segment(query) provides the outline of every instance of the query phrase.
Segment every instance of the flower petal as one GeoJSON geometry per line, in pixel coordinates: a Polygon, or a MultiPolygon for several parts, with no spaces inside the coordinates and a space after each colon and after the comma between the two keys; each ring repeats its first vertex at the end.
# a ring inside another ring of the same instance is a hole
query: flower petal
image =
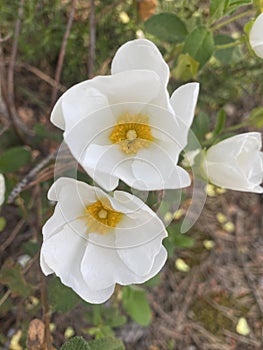
{"type": "Polygon", "coordinates": [[[123,219],[123,225],[116,228],[115,231],[116,238],[115,245],[118,251],[118,253],[123,262],[137,275],[142,276],[149,274],[153,266],[155,257],[160,251],[162,244],[162,239],[167,236],[167,234],[164,225],[154,212],[149,209],[145,210],[146,205],[137,198],[136,202],[137,208],[131,211],[131,213],[126,215],[125,219],[123,219]]]}
{"type": "Polygon", "coordinates": [[[0,174],[0,205],[2,205],[4,201],[5,197],[5,179],[3,175],[4,174],[0,174]]]}
{"type": "Polygon", "coordinates": [[[81,272],[80,265],[86,249],[87,242],[73,231],[69,225],[65,225],[62,230],[55,235],[44,242],[41,249],[41,267],[46,274],[55,271],[56,275],[61,279],[62,283],[70,287],[86,301],[94,303],[101,303],[105,301],[110,297],[114,290],[114,284],[105,289],[94,292],[85,281],[81,272]]]}
{"type": "Polygon", "coordinates": [[[52,111],[51,116],[51,122],[58,127],[64,130],[66,127],[69,131],[77,123],[81,121],[84,118],[96,111],[108,106],[108,101],[106,96],[98,90],[92,86],[92,80],[88,80],[75,85],[65,92],[60,98],[55,105],[52,111]]]}
{"type": "MultiPolygon", "coordinates": [[[[152,143],[151,146],[140,151],[137,158],[132,162],[132,171],[139,184],[144,184],[146,190],[156,190],[182,188],[190,185],[190,176],[185,170],[176,165],[178,155],[177,153],[173,154],[173,144],[157,143],[152,143]]],[[[134,187],[140,190],[143,188],[134,187]]]]}
{"type": "Polygon", "coordinates": [[[262,37],[263,29],[263,13],[261,13],[256,19],[252,26],[249,36],[250,45],[255,52],[257,56],[263,58],[263,35],[262,37]]]}
{"type": "Polygon", "coordinates": [[[174,111],[179,124],[180,132],[177,134],[180,138],[180,143],[183,149],[187,143],[188,132],[193,120],[198,97],[199,89],[199,83],[189,83],[179,87],[172,95],[170,101],[172,107],[174,111]]]}
{"type": "Polygon", "coordinates": [[[157,47],[150,41],[146,39],[135,39],[137,40],[130,41],[121,46],[116,53],[113,59],[111,69],[112,74],[130,70],[145,70],[145,69],[154,71],[159,75],[162,82],[166,87],[169,77],[169,68],[157,47]]]}

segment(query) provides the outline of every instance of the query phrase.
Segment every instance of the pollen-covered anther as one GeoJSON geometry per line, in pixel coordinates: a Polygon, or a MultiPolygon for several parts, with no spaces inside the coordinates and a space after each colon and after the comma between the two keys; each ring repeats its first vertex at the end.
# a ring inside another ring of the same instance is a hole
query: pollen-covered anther
{"type": "Polygon", "coordinates": [[[149,147],[150,143],[154,139],[151,132],[151,128],[148,123],[149,118],[145,115],[139,114],[133,114],[126,113],[120,117],[117,124],[114,126],[110,136],[110,141],[115,144],[119,144],[121,150],[128,155],[132,155],[136,154],[142,148],[149,147]]]}
{"type": "Polygon", "coordinates": [[[103,234],[107,233],[116,227],[123,217],[123,213],[117,211],[113,209],[108,199],[104,198],[99,200],[87,206],[85,209],[83,217],[88,227],[88,231],[91,232],[103,234]]]}

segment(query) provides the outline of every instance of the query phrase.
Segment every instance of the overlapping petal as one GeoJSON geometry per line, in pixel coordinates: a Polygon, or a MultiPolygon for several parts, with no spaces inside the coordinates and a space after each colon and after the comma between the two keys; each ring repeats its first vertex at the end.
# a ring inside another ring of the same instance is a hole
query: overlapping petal
{"type": "Polygon", "coordinates": [[[205,155],[204,170],[209,180],[216,185],[235,190],[262,193],[263,189],[260,185],[263,179],[263,153],[260,152],[261,146],[261,135],[256,132],[250,132],[231,137],[209,148],[205,155]]]}
{"type": "Polygon", "coordinates": [[[49,198],[58,201],[53,215],[43,227],[44,240],[41,250],[41,268],[46,275],[54,272],[64,284],[70,287],[84,299],[89,302],[100,303],[108,299],[113,292],[116,283],[123,284],[142,283],[153,276],[161,269],[167,257],[166,252],[162,245],[162,240],[167,234],[164,226],[156,214],[139,199],[124,192],[117,192],[112,198],[100,189],[69,178],[61,178],[54,183],[49,192],[49,198]],[[123,218],[117,226],[110,228],[108,233],[94,232],[85,219],[83,210],[98,200],[108,199],[112,208],[122,214],[123,218]]]}
{"type": "Polygon", "coordinates": [[[0,174],[0,205],[2,205],[4,201],[5,197],[5,179],[3,175],[4,174],[0,174]]]}
{"type": "Polygon", "coordinates": [[[261,13],[256,19],[252,26],[249,36],[250,45],[258,57],[263,58],[263,13],[261,13]]]}

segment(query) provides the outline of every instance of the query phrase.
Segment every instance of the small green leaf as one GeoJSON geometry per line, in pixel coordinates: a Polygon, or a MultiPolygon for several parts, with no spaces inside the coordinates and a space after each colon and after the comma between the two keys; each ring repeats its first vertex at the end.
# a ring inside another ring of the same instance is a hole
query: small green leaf
{"type": "Polygon", "coordinates": [[[172,73],[176,79],[177,80],[179,80],[183,82],[195,79],[198,71],[199,65],[199,63],[188,54],[187,53],[185,54],[180,54],[178,58],[176,66],[172,72],[172,73]]]}
{"type": "Polygon", "coordinates": [[[208,116],[206,113],[202,112],[200,112],[194,119],[191,129],[193,133],[199,141],[201,144],[205,139],[205,135],[208,133],[210,125],[210,121],[208,116]]]}
{"type": "Polygon", "coordinates": [[[146,292],[142,289],[138,287],[132,286],[128,286],[123,288],[122,300],[123,306],[128,315],[135,321],[139,324],[143,326],[146,326],[150,324],[151,320],[151,310],[147,299],[146,292]]]}
{"type": "Polygon", "coordinates": [[[185,25],[183,21],[179,17],[174,14],[170,13],[161,13],[151,17],[144,23],[145,29],[147,32],[157,37],[158,39],[173,43],[178,43],[183,42],[187,35],[187,30],[185,25]]]}
{"type": "Polygon", "coordinates": [[[225,7],[225,14],[230,13],[228,12],[233,12],[238,9],[242,6],[244,6],[252,4],[254,2],[251,0],[226,0],[225,7]]]}
{"type": "Polygon", "coordinates": [[[8,286],[11,292],[14,296],[20,296],[27,297],[30,295],[31,291],[29,286],[25,280],[20,265],[15,263],[12,259],[7,259],[1,269],[0,274],[0,283],[1,283],[8,286]]]}
{"type": "Polygon", "coordinates": [[[196,28],[187,36],[183,50],[184,53],[187,53],[197,61],[200,63],[200,68],[204,66],[205,63],[209,60],[212,55],[214,51],[214,41],[212,33],[204,26],[201,26],[196,28]]]}
{"type": "Polygon", "coordinates": [[[0,173],[5,173],[12,172],[16,171],[29,162],[31,158],[31,154],[29,150],[25,147],[13,147],[1,154],[0,159],[0,173]]]}
{"type": "Polygon", "coordinates": [[[60,282],[59,278],[54,278],[49,281],[48,287],[48,291],[49,299],[51,305],[55,311],[66,312],[72,310],[80,300],[80,299],[76,293],[70,288],[64,285],[60,282]]]}
{"type": "Polygon", "coordinates": [[[61,348],[61,350],[91,350],[88,343],[85,341],[83,337],[78,337],[80,336],[76,337],[75,337],[66,342],[61,348]]]}
{"type": "Polygon", "coordinates": [[[89,350],[125,350],[125,348],[121,340],[115,338],[109,337],[104,337],[106,338],[97,339],[89,343],[89,350]]]}
{"type": "Polygon", "coordinates": [[[0,232],[2,232],[6,226],[6,219],[4,217],[0,217],[0,232]]]}
{"type": "Polygon", "coordinates": [[[221,63],[226,64],[233,64],[238,62],[243,59],[242,58],[242,52],[240,48],[241,47],[236,46],[227,48],[220,48],[220,46],[224,46],[227,44],[235,43],[235,40],[231,37],[227,35],[221,34],[219,34],[214,37],[216,48],[214,55],[221,63]]]}
{"type": "Polygon", "coordinates": [[[224,14],[225,2],[227,1],[223,0],[210,0],[210,15],[211,19],[216,20],[222,18],[224,14]]]}
{"type": "Polygon", "coordinates": [[[259,128],[262,128],[263,126],[263,107],[258,107],[254,109],[251,112],[247,121],[249,125],[259,128]]]}
{"type": "Polygon", "coordinates": [[[226,119],[226,114],[224,110],[225,109],[220,109],[218,113],[217,114],[216,119],[217,117],[215,128],[213,132],[213,136],[216,136],[222,132],[224,128],[226,119]]]}

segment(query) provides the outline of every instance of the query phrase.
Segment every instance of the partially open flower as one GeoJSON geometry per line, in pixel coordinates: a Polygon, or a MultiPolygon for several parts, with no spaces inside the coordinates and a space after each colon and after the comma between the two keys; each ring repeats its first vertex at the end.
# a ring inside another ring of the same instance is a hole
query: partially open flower
{"type": "Polygon", "coordinates": [[[73,155],[93,179],[101,186],[107,190],[112,190],[117,187],[119,178],[132,187],[142,190],[157,190],[167,188],[181,188],[190,185],[190,178],[187,172],[177,165],[179,155],[186,145],[189,128],[192,122],[199,89],[198,83],[190,83],[182,86],[174,92],[170,99],[166,88],[169,77],[169,69],[156,46],[151,42],[145,39],[138,39],[127,43],[120,47],[113,59],[112,66],[112,76],[99,76],[76,85],[71,88],[59,99],[54,108],[50,120],[57,126],[64,130],[64,139],[73,155]]]}
{"type": "Polygon", "coordinates": [[[69,286],[85,300],[92,303],[101,303],[105,301],[112,295],[116,283],[123,285],[142,283],[149,279],[159,272],[166,260],[167,256],[166,250],[162,245],[162,240],[167,234],[164,225],[154,212],[137,197],[122,191],[116,191],[113,197],[109,196],[100,189],[70,178],[60,178],[51,187],[48,194],[49,199],[58,202],[53,215],[46,223],[43,228],[43,244],[41,250],[41,268],[46,275],[55,273],[65,285],[69,286]]]}
{"type": "Polygon", "coordinates": [[[208,149],[204,157],[203,170],[210,182],[218,186],[229,189],[250,192],[263,193],[263,189],[260,185],[263,179],[263,152],[260,152],[261,146],[261,133],[253,132],[246,133],[234,136],[222,141],[208,149]]]}
{"type": "Polygon", "coordinates": [[[3,175],[4,174],[0,174],[0,205],[2,205],[4,201],[5,197],[5,179],[3,175]]]}
{"type": "Polygon", "coordinates": [[[263,13],[261,13],[256,19],[252,26],[249,36],[250,45],[258,57],[263,58],[263,13]]]}

